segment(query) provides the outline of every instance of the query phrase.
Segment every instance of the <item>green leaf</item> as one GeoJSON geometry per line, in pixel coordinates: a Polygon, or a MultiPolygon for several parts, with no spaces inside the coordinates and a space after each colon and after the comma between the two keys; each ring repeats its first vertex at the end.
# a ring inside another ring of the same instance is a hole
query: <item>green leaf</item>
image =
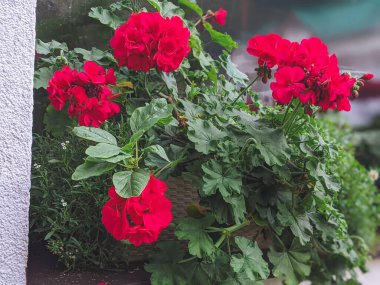
{"type": "Polygon", "coordinates": [[[134,171],[126,171],[118,172],[113,175],[113,183],[115,187],[116,193],[123,198],[127,198],[139,196],[144,189],[148,183],[150,176],[148,171],[141,169],[134,171]]]}
{"type": "Polygon", "coordinates": [[[189,127],[188,130],[188,137],[190,141],[194,142],[196,150],[205,154],[209,154],[212,151],[216,150],[218,141],[227,135],[221,131],[212,124],[211,122],[200,119],[196,119],[188,122],[189,127]]]}
{"type": "Polygon", "coordinates": [[[179,4],[184,6],[190,9],[200,16],[204,15],[203,14],[203,11],[201,7],[194,1],[188,0],[179,0],[178,2],[179,4]]]}
{"type": "Polygon", "coordinates": [[[35,71],[34,76],[34,81],[33,85],[34,89],[38,89],[41,88],[46,89],[48,84],[48,81],[52,78],[53,74],[53,70],[51,68],[45,67],[43,67],[35,71]]]}
{"type": "Polygon", "coordinates": [[[236,273],[243,273],[252,281],[263,280],[267,279],[270,273],[267,262],[262,258],[262,252],[256,242],[253,242],[244,237],[235,237],[235,242],[239,248],[242,252],[242,254],[236,254],[232,256],[231,262],[231,266],[236,273]]]}
{"type": "Polygon", "coordinates": [[[44,116],[44,120],[43,121],[45,125],[45,129],[52,133],[54,137],[55,136],[58,137],[62,136],[67,128],[67,126],[69,126],[73,124],[73,120],[69,117],[66,111],[66,110],[57,111],[52,105],[49,105],[44,116]]]}
{"type": "Polygon", "coordinates": [[[172,116],[173,105],[168,105],[165,99],[161,98],[162,99],[153,99],[150,103],[145,106],[137,108],[132,114],[130,120],[130,124],[131,128],[134,133],[141,130],[146,131],[151,128],[161,120],[166,119],[172,116]]]}
{"type": "Polygon", "coordinates": [[[72,175],[72,179],[75,180],[81,180],[86,179],[90,177],[98,176],[111,170],[115,168],[115,166],[117,165],[106,162],[96,161],[90,161],[86,160],[85,163],[82,164],[77,167],[75,171],[72,175]]]}
{"type": "Polygon", "coordinates": [[[81,126],[83,127],[76,127],[73,129],[73,133],[77,136],[88,140],[100,143],[106,143],[114,145],[118,145],[115,137],[111,134],[99,128],[85,127],[81,126]]]}
{"type": "Polygon", "coordinates": [[[225,196],[223,197],[224,201],[228,203],[230,205],[232,213],[232,217],[234,218],[235,223],[239,224],[243,222],[245,218],[246,210],[245,199],[243,195],[238,195],[240,196],[225,196]]]}
{"type": "Polygon", "coordinates": [[[147,166],[154,167],[162,167],[166,165],[171,162],[169,158],[166,153],[165,149],[159,145],[155,145],[148,147],[143,151],[147,153],[147,157],[144,161],[147,166]]]}
{"type": "Polygon", "coordinates": [[[218,282],[225,280],[228,278],[228,274],[231,269],[230,264],[230,259],[228,255],[223,251],[219,249],[215,249],[215,253],[212,260],[203,260],[201,264],[201,265],[204,270],[208,275],[210,279],[210,280],[218,282]]]}
{"type": "Polygon", "coordinates": [[[90,147],[86,149],[85,153],[89,156],[97,158],[109,158],[115,156],[119,154],[121,150],[118,146],[106,143],[100,143],[95,146],[90,146],[90,147]]]}
{"type": "Polygon", "coordinates": [[[210,160],[202,165],[202,169],[205,173],[203,177],[204,185],[202,189],[202,193],[207,196],[212,195],[219,191],[224,197],[228,197],[235,193],[240,194],[242,190],[242,178],[240,173],[236,169],[229,167],[223,167],[221,164],[214,160],[210,160]]]}
{"type": "Polygon", "coordinates": [[[176,99],[178,96],[178,91],[177,82],[173,74],[174,73],[168,73],[162,72],[161,75],[161,77],[165,83],[167,87],[171,93],[176,99]]]}
{"type": "Polygon", "coordinates": [[[111,65],[113,64],[117,64],[117,62],[111,53],[107,52],[108,51],[103,51],[93,47],[90,51],[85,49],[79,48],[75,48],[74,51],[75,53],[80,54],[82,55],[84,60],[89,60],[94,61],[99,64],[105,66],[111,65]]]}
{"type": "Polygon", "coordinates": [[[144,134],[144,130],[140,130],[138,131],[132,135],[128,143],[128,144],[123,147],[122,146],[122,150],[127,151],[125,152],[130,152],[135,148],[136,144],[143,135],[144,134]]]}
{"type": "Polygon", "coordinates": [[[180,220],[175,230],[175,234],[179,240],[189,240],[188,249],[189,247],[189,253],[200,258],[211,255],[214,251],[214,246],[213,241],[207,232],[205,232],[205,229],[212,225],[215,219],[210,215],[209,215],[201,219],[185,218],[180,220]]]}
{"type": "Polygon", "coordinates": [[[166,0],[162,1],[156,0],[146,0],[156,9],[160,12],[163,17],[166,17],[179,16],[183,18],[185,15],[184,11],[180,8],[172,3],[173,2],[169,2],[166,0]]]}
{"type": "Polygon", "coordinates": [[[320,176],[322,179],[322,181],[326,188],[333,191],[339,191],[340,189],[340,184],[334,181],[334,180],[331,176],[326,173],[325,169],[325,165],[316,161],[317,160],[309,160],[306,165],[306,168],[310,171],[310,175],[312,176],[318,181],[320,176]]]}
{"type": "Polygon", "coordinates": [[[198,262],[193,262],[189,264],[187,264],[187,268],[188,275],[187,279],[188,285],[212,285],[208,277],[208,275],[202,266],[202,263],[198,262]]]}
{"type": "Polygon", "coordinates": [[[286,163],[289,158],[289,147],[286,141],[283,131],[280,129],[276,129],[265,127],[257,128],[256,124],[250,124],[247,130],[253,137],[256,142],[256,146],[259,151],[267,164],[271,166],[276,165],[282,166],[286,163]]]}
{"type": "Polygon", "coordinates": [[[132,157],[132,154],[128,153],[129,154],[122,154],[107,158],[103,159],[102,160],[112,163],[117,163],[126,159],[128,159],[132,157]]]}
{"type": "Polygon", "coordinates": [[[144,267],[146,271],[152,274],[150,280],[152,285],[188,285],[187,280],[187,272],[181,264],[177,263],[182,260],[184,255],[178,242],[161,242],[156,246],[160,249],[159,253],[155,254],[152,261],[144,267]]]}
{"type": "Polygon", "coordinates": [[[298,285],[302,281],[308,276],[309,276],[311,271],[311,267],[308,263],[311,257],[310,249],[304,247],[300,247],[296,239],[294,239],[292,244],[290,248],[280,252],[275,251],[272,247],[268,254],[269,260],[274,266],[273,271],[273,275],[278,278],[284,278],[287,285],[298,285]]]}
{"type": "Polygon", "coordinates": [[[68,48],[66,44],[67,43],[61,43],[57,41],[53,40],[50,42],[48,42],[46,43],[37,38],[36,43],[36,53],[38,54],[45,55],[54,53],[57,50],[62,50],[66,52],[68,52],[68,48]]]}
{"type": "Polygon", "coordinates": [[[246,81],[250,80],[249,79],[247,75],[239,70],[236,65],[232,62],[231,57],[229,54],[226,59],[226,67],[225,67],[227,75],[232,78],[235,82],[236,83],[240,84],[245,85],[246,81]]]}
{"type": "Polygon", "coordinates": [[[300,239],[301,244],[304,245],[310,241],[311,235],[313,232],[313,228],[310,223],[310,219],[306,213],[294,213],[290,210],[287,207],[281,200],[277,204],[279,212],[277,213],[277,217],[280,222],[283,226],[289,226],[293,234],[300,239]]]}
{"type": "Polygon", "coordinates": [[[103,24],[115,29],[123,23],[123,22],[119,17],[109,10],[105,9],[101,7],[93,7],[89,13],[88,16],[92,18],[96,19],[102,23],[103,24]]]}
{"type": "Polygon", "coordinates": [[[204,22],[203,24],[205,28],[209,33],[211,37],[212,41],[222,46],[229,52],[231,52],[233,49],[238,47],[238,44],[232,39],[230,35],[221,33],[213,29],[212,25],[204,22]]]}

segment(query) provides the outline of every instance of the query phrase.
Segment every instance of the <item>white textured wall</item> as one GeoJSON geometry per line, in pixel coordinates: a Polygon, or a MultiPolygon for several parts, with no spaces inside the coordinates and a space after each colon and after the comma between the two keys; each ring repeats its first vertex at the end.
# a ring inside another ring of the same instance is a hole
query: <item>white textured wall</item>
{"type": "Polygon", "coordinates": [[[36,0],[0,0],[0,285],[22,285],[26,283],[25,271],[27,262],[29,198],[32,131],[32,116],[33,100],[32,96],[35,30],[35,10],[36,0]]]}

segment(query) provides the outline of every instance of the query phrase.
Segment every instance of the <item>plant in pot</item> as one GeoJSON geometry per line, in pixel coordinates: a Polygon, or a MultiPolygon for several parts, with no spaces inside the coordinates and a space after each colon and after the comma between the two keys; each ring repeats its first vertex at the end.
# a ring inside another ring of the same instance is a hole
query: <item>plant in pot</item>
{"type": "MultiPolygon", "coordinates": [[[[96,186],[89,192],[101,193],[97,202],[103,234],[118,241],[113,247],[121,250],[126,246],[130,261],[137,257],[150,259],[144,269],[151,274],[151,284],[261,284],[270,277],[282,278],[286,284],[296,284],[309,279],[315,284],[357,284],[355,268],[364,270],[371,239],[352,228],[348,219],[356,211],[341,206],[350,199],[347,192],[360,191],[341,169],[355,169],[359,179],[371,199],[363,200],[371,217],[365,231],[374,233],[377,223],[377,193],[365,170],[353,159],[351,146],[341,138],[348,134],[317,115],[327,110],[350,111],[350,98],[356,97],[367,77],[355,78],[348,73],[340,72],[336,56],[330,54],[325,44],[315,37],[299,42],[291,42],[275,34],[254,36],[248,43],[247,52],[258,59],[257,75],[252,81],[231,62],[230,52],[238,46],[230,36],[216,31],[217,24],[225,24],[226,11],[204,13],[195,1],[179,0],[178,6],[168,1],[148,0],[155,12],[148,11],[135,2],[123,1],[111,5],[110,9],[93,8],[90,15],[116,30],[110,43],[111,51],[71,49],[57,42],[38,42],[37,51],[45,55],[40,59],[35,81],[46,88],[51,105],[46,114],[47,130],[62,135],[65,129],[77,136],[75,144],[70,143],[69,148],[84,148],[84,158],[74,171],[70,185],[84,183],[96,186]],[[258,80],[267,83],[273,77],[271,88],[276,106],[262,106],[251,86],[258,80]],[[204,36],[224,48],[218,58],[213,58],[204,48],[204,36]],[[119,18],[120,11],[130,11],[126,21],[119,18]],[[344,133],[335,139],[337,132],[344,133]]],[[[65,159],[68,164],[83,158],[79,154],[65,159]]]]}

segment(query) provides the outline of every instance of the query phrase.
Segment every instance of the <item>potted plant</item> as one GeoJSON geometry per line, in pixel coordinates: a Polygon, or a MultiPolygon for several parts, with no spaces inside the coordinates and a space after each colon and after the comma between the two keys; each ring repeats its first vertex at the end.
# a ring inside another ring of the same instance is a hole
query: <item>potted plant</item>
{"type": "MultiPolygon", "coordinates": [[[[72,148],[85,145],[85,158],[72,175],[72,181],[99,179],[97,183],[106,200],[101,201],[101,221],[110,236],[131,248],[143,249],[151,257],[144,269],[151,274],[151,284],[259,284],[271,277],[282,278],[286,284],[298,284],[304,280],[311,280],[315,284],[357,284],[354,268],[364,269],[368,253],[365,238],[358,233],[354,236],[346,217],[347,209],[341,208],[342,187],[348,179],[337,167],[351,169],[356,163],[349,145],[335,135],[340,131],[317,114],[329,110],[350,111],[350,99],[357,97],[359,89],[369,77],[354,78],[348,73],[340,72],[336,56],[330,54],[326,45],[317,38],[305,39],[299,43],[290,41],[275,34],[253,36],[248,43],[247,52],[258,59],[257,75],[252,81],[231,62],[230,52],[238,46],[229,35],[217,31],[217,25],[225,23],[226,11],[204,13],[194,0],[178,0],[178,6],[168,1],[147,0],[156,11],[149,11],[130,1],[117,2],[108,9],[94,7],[89,15],[116,29],[110,43],[111,51],[68,49],[64,44],[37,42],[37,52],[43,54],[36,75],[37,86],[46,86],[51,105],[48,109],[46,123],[50,131],[60,133],[67,126],[79,139],[77,145],[66,146],[72,148]],[[258,80],[266,83],[274,77],[270,85],[276,106],[262,106],[251,86],[258,80]],[[203,36],[224,48],[219,57],[214,58],[204,49],[203,36]],[[119,11],[129,11],[130,15],[125,20],[118,17],[119,11]]],[[[360,176],[372,197],[377,196],[368,176],[360,176]]],[[[376,214],[376,204],[372,200],[367,210],[376,214]]],[[[356,165],[362,174],[366,171],[356,165]]],[[[373,231],[377,221],[370,225],[373,231]]],[[[131,249],[130,256],[138,252],[131,249]]]]}

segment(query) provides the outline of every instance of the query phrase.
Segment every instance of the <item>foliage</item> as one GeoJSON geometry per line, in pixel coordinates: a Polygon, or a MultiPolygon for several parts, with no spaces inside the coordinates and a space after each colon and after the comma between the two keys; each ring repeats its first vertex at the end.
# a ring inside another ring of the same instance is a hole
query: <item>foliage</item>
{"type": "MultiPolygon", "coordinates": [[[[114,183],[118,195],[125,198],[139,196],[146,186],[149,172],[164,180],[169,176],[184,176],[198,189],[200,210],[194,215],[175,220],[175,234],[178,240],[189,242],[185,253],[177,242],[157,244],[159,250],[145,269],[152,274],[152,285],[202,284],[260,284],[272,275],[284,279],[285,284],[295,285],[304,280],[311,280],[317,284],[341,284],[355,280],[354,268],[364,269],[367,253],[365,245],[370,243],[375,229],[379,222],[375,215],[379,201],[377,193],[369,180],[365,169],[356,162],[341,135],[336,137],[337,128],[314,115],[310,116],[303,112],[297,99],[293,100],[286,106],[263,106],[256,101],[259,112],[251,111],[241,98],[247,94],[257,101],[257,96],[249,87],[248,78],[231,63],[229,52],[237,46],[230,37],[217,31],[203,17],[196,23],[183,19],[191,34],[190,42],[191,53],[177,70],[169,74],[152,69],[146,73],[118,68],[111,52],[95,50],[86,52],[80,49],[68,50],[64,44],[38,42],[36,47],[46,55],[38,61],[36,75],[40,82],[35,86],[44,88],[44,67],[54,71],[66,64],[80,69],[82,61],[90,57],[105,67],[114,67],[118,82],[132,82],[126,88],[122,83],[112,87],[119,93],[118,102],[122,107],[121,113],[100,128],[74,127],[65,123],[56,128],[68,127],[79,139],[69,138],[76,144],[63,151],[53,146],[56,141],[49,136],[39,137],[39,148],[34,152],[35,160],[41,167],[35,171],[32,206],[32,227],[39,232],[49,232],[47,239],[60,241],[65,245],[70,234],[77,233],[82,241],[93,241],[94,235],[70,226],[86,227],[98,232],[96,247],[101,254],[82,259],[85,264],[96,257],[98,266],[104,266],[103,258],[110,260],[111,252],[123,252],[116,246],[112,247],[99,221],[100,209],[105,200],[107,187],[114,183]],[[204,48],[202,30],[226,50],[217,58],[213,58],[204,48]],[[59,207],[59,197],[70,202],[68,218],[76,220],[57,228],[58,213],[66,210],[59,207]],[[248,239],[241,231],[253,226],[257,233],[256,238],[248,239]],[[265,236],[269,245],[260,243],[258,236],[265,236]],[[75,212],[90,211],[82,216],[82,222],[75,212]],[[369,194],[359,199],[357,193],[369,194]],[[50,165],[51,158],[58,164],[50,165]],[[357,220],[364,216],[368,221],[357,220]],[[74,172],[73,165],[78,165],[74,172]]],[[[178,15],[184,17],[188,13],[204,15],[195,1],[179,1],[180,7],[168,1],[148,0],[152,6],[166,16],[178,15]]],[[[120,22],[116,14],[93,8],[90,15],[113,28],[120,22]]],[[[127,5],[120,8],[133,12],[137,8],[127,5]]]]}

